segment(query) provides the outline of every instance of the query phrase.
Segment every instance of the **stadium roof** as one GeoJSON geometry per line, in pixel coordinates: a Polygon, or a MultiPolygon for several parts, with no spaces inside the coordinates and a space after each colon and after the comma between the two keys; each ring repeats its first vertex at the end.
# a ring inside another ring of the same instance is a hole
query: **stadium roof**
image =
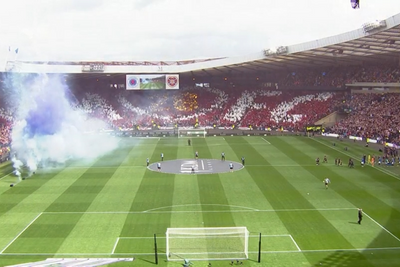
{"type": "Polygon", "coordinates": [[[370,62],[375,64],[380,63],[395,62],[399,63],[400,59],[400,13],[385,20],[366,23],[359,29],[338,35],[309,42],[290,46],[283,46],[273,49],[269,49],[247,56],[212,59],[168,62],[41,62],[30,62],[16,61],[7,63],[6,71],[38,73],[100,73],[113,74],[136,73],[176,73],[189,74],[195,76],[219,76],[235,74],[240,75],[286,70],[293,70],[314,67],[318,68],[325,67],[356,65],[366,64],[370,62]]]}

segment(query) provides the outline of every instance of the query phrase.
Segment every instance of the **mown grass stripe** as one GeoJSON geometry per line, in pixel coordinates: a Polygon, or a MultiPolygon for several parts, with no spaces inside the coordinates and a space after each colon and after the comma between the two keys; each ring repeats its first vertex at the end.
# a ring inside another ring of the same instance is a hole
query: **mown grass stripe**
{"type": "MultiPolygon", "coordinates": [[[[342,177],[340,175],[336,175],[330,168],[324,167],[321,163],[321,168],[317,169],[313,168],[307,170],[316,177],[331,177],[335,177],[336,183],[340,183],[340,187],[334,189],[336,192],[353,204],[357,207],[362,203],[358,202],[362,199],[364,200],[369,199],[375,204],[370,204],[381,206],[383,203],[377,199],[367,193],[356,185],[352,183],[347,181],[342,177]],[[381,202],[377,205],[376,202],[381,202]]],[[[291,142],[294,140],[292,139],[279,138],[273,143],[279,146],[282,152],[286,154],[291,156],[292,159],[300,163],[304,160],[304,158],[312,159],[312,157],[303,151],[298,149],[291,142]]],[[[314,144],[313,148],[319,150],[321,155],[328,154],[331,152],[327,147],[320,144],[314,144]]],[[[297,142],[309,142],[308,139],[301,138],[297,138],[297,142]]],[[[372,245],[376,247],[376,244],[372,245]]]]}
{"type": "MultiPolygon", "coordinates": [[[[299,245],[301,249],[308,249],[317,246],[321,249],[333,246],[339,244],[344,248],[352,248],[352,245],[345,239],[341,235],[326,219],[326,218],[319,213],[306,213],[299,217],[292,213],[278,213],[282,221],[299,245]],[[326,236],[324,242],[320,241],[321,236],[326,236]],[[334,241],[330,240],[334,235],[334,241]]],[[[294,208],[315,208],[283,175],[279,171],[279,167],[269,169],[267,176],[269,178],[262,180],[259,178],[254,179],[264,193],[265,196],[275,209],[294,208]]],[[[278,138],[270,142],[274,148],[270,148],[273,152],[274,156],[281,159],[284,162],[289,162],[293,160],[299,164],[305,164],[304,155],[300,155],[289,146],[285,146],[278,138]]],[[[253,177],[261,177],[252,169],[248,170],[255,175],[253,177]]],[[[265,162],[269,164],[269,160],[264,158],[265,162]]],[[[257,151],[252,152],[257,154],[257,151]]]]}
{"type": "MultiPolygon", "coordinates": [[[[28,228],[6,251],[35,251],[39,249],[47,248],[49,252],[56,253],[59,248],[81,218],[82,214],[75,214],[67,217],[65,216],[55,215],[52,221],[48,221],[43,217],[37,219],[35,223],[28,228]]],[[[92,171],[89,168],[85,173],[70,186],[55,200],[48,207],[45,211],[55,211],[62,210],[66,211],[70,210],[75,211],[86,211],[91,202],[104,186],[115,170],[111,168],[107,173],[103,170],[101,173],[97,171],[92,171]]],[[[116,162],[123,160],[131,148],[123,148],[116,154],[108,155],[101,158],[95,162],[94,166],[99,166],[103,164],[108,164],[113,160],[116,162]]]]}
{"type": "MultiPolygon", "coordinates": [[[[169,210],[173,204],[174,184],[175,175],[160,172],[156,172],[146,169],[138,189],[131,204],[130,211],[143,211],[158,208],[169,210]]],[[[171,225],[171,214],[159,213],[161,214],[152,214],[149,216],[137,216],[134,214],[129,214],[126,218],[125,222],[119,237],[131,237],[144,235],[148,236],[159,235],[165,235],[166,229],[171,225]],[[136,227],[140,225],[140,230],[136,227]]],[[[151,159],[151,163],[158,162],[162,162],[159,154],[164,153],[164,160],[176,159],[179,139],[166,138],[168,139],[160,139],[155,146],[149,147],[140,155],[144,162],[147,157],[151,159]]],[[[139,242],[119,242],[114,253],[123,253],[141,250],[150,251],[154,251],[153,243],[142,244],[139,242]]]]}
{"type": "MultiPolygon", "coordinates": [[[[199,196],[201,204],[214,204],[225,205],[229,206],[229,202],[226,195],[230,193],[225,191],[223,186],[222,181],[229,174],[213,174],[205,176],[198,174],[197,180],[200,196],[199,196]]],[[[220,213],[203,213],[204,227],[231,227],[236,226],[231,212],[225,213],[220,213]]],[[[208,142],[205,139],[201,140],[196,140],[195,149],[197,149],[196,144],[200,144],[202,156],[202,158],[207,158],[211,159],[220,158],[222,152],[230,154],[229,150],[225,151],[221,151],[221,149],[217,147],[212,147],[212,149],[204,144],[208,142]]],[[[214,211],[220,209],[220,207],[212,205],[202,206],[202,210],[210,210],[214,211]]],[[[225,140],[222,141],[225,143],[225,140]]]]}
{"type": "MultiPolygon", "coordinates": [[[[248,226],[254,236],[260,232],[264,235],[292,235],[302,253],[289,238],[269,240],[264,237],[262,251],[262,265],[277,266],[343,266],[397,266],[399,262],[398,253],[398,240],[379,227],[384,222],[391,219],[392,210],[399,210],[396,179],[370,167],[351,169],[332,165],[334,156],[347,157],[340,153],[342,143],[334,147],[329,140],[323,145],[304,137],[266,137],[270,144],[260,144],[261,137],[231,136],[200,139],[196,146],[187,147],[187,139],[178,141],[174,138],[148,139],[138,142],[133,138],[125,138],[121,141],[125,147],[135,147],[126,158],[105,161],[90,170],[93,174],[116,171],[102,188],[95,185],[88,190],[84,190],[95,178],[83,180],[81,186],[69,187],[68,179],[77,178],[84,172],[87,164],[83,162],[76,162],[66,168],[51,171],[57,175],[11,210],[0,222],[4,233],[12,227],[11,222],[20,218],[21,226],[15,234],[11,233],[6,243],[14,237],[40,212],[57,199],[60,193],[69,190],[69,202],[74,206],[79,200],[86,199],[86,191],[91,196],[100,191],[90,202],[89,208],[75,211],[44,212],[0,257],[1,265],[10,265],[58,255],[65,257],[105,257],[136,256],[136,264],[143,266],[154,265],[154,232],[158,238],[160,265],[166,266],[172,264],[165,262],[165,230],[168,224],[173,227],[197,226],[207,213],[213,214],[213,218],[224,220],[220,215],[229,214],[236,226],[248,226]],[[159,160],[159,152],[153,152],[159,145],[166,157],[193,158],[196,148],[200,153],[200,158],[208,154],[199,148],[208,147],[211,153],[207,156],[219,160],[221,151],[225,149],[228,164],[230,160],[239,162],[242,155],[246,157],[247,166],[240,171],[215,175],[167,175],[149,171],[145,167],[145,158],[154,156],[154,161],[159,160]],[[362,225],[355,224],[357,213],[355,205],[337,192],[343,190],[350,194],[355,187],[354,198],[361,202],[372,200],[357,192],[358,188],[365,191],[388,206],[387,210],[378,212],[382,217],[377,217],[364,207],[366,214],[362,225]],[[220,180],[223,190],[222,201],[227,204],[220,205],[218,195],[214,195],[214,203],[205,203],[201,200],[198,180],[209,177],[220,180]],[[137,239],[121,238],[115,249],[115,254],[110,255],[123,226],[132,231],[127,234],[148,237],[142,242],[137,239]],[[333,183],[328,191],[324,190],[320,176],[331,175],[326,170],[340,177],[333,176],[333,183]],[[326,152],[330,161],[329,165],[315,166],[315,155],[322,157],[326,152]],[[24,246],[17,246],[19,241],[26,232],[30,232],[29,238],[24,238],[28,243],[24,246]],[[281,141],[296,148],[281,152],[281,141]],[[353,249],[342,243],[342,237],[351,242],[353,249]],[[63,237],[63,230],[73,229],[67,237],[63,237]],[[341,237],[331,232],[332,226],[340,232],[341,237]],[[331,246],[320,249],[323,242],[330,242],[331,246]],[[162,189],[170,191],[164,201],[162,189]],[[169,153],[170,147],[177,149],[178,154],[169,153]],[[328,221],[320,221],[318,212],[328,221]],[[123,179],[125,173],[130,176],[131,180],[123,179]],[[55,253],[52,246],[60,247],[55,253]],[[22,223],[23,218],[29,218],[26,223],[22,223]],[[309,206],[300,208],[307,201],[309,206]],[[103,234],[97,236],[98,228],[103,234]],[[310,196],[305,195],[309,187],[310,196]],[[150,180],[142,184],[144,178],[150,180]],[[79,220],[74,215],[82,216],[79,220]],[[294,191],[299,193],[292,197],[294,191]]],[[[257,242],[250,244],[250,260],[243,265],[257,266],[257,242]]],[[[7,201],[13,201],[21,194],[29,194],[29,187],[15,195],[12,190],[7,187],[7,201]]],[[[356,144],[350,143],[348,151],[356,153],[351,146],[356,144]]],[[[211,262],[216,266],[227,264],[222,262],[211,262]]],[[[4,235],[0,235],[1,242],[5,242],[4,235]]],[[[41,180],[42,176],[38,174],[35,180],[41,180]]],[[[398,229],[395,219],[392,227],[398,229]]],[[[32,179],[23,182],[36,182],[32,179]]]]}
{"type": "MultiPolygon", "coordinates": [[[[12,188],[8,187],[9,189],[3,192],[0,196],[0,217],[5,213],[11,210],[25,199],[35,192],[55,176],[58,174],[56,173],[42,173],[38,179],[34,176],[24,181],[20,182],[12,188]]],[[[15,181],[18,178],[14,177],[15,181]]]]}

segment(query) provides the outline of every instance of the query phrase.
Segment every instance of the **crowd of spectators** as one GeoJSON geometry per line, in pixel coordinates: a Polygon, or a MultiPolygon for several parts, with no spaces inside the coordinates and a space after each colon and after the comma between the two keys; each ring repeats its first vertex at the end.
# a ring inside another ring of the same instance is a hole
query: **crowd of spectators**
{"type": "Polygon", "coordinates": [[[92,93],[86,93],[82,99],[80,105],[76,106],[77,108],[85,113],[97,118],[110,122],[111,124],[115,121],[121,120],[122,118],[114,108],[109,104],[107,100],[101,97],[100,95],[92,93]]]}
{"type": "Polygon", "coordinates": [[[0,107],[0,162],[2,161],[6,158],[9,153],[10,149],[11,137],[12,121],[12,117],[11,112],[7,110],[4,108],[0,107]]]}
{"type": "Polygon", "coordinates": [[[11,136],[11,123],[6,121],[0,117],[0,161],[1,163],[8,154],[10,150],[11,136]]]}
{"type": "MultiPolygon", "coordinates": [[[[274,74],[274,83],[278,85],[272,90],[253,88],[207,88],[187,87],[179,90],[115,91],[97,88],[92,84],[88,87],[70,89],[74,99],[72,106],[88,116],[98,118],[106,122],[109,128],[116,129],[127,129],[156,128],[184,126],[217,127],[245,127],[267,129],[303,130],[306,125],[314,123],[323,117],[338,109],[344,109],[350,114],[328,130],[345,135],[352,135],[394,142],[399,144],[400,122],[398,115],[400,111],[400,94],[365,93],[355,94],[340,90],[313,91],[295,90],[299,87],[312,86],[331,88],[336,87],[343,87],[346,83],[363,82],[374,82],[378,83],[400,82],[400,71],[399,66],[370,66],[366,67],[334,67],[324,70],[303,70],[295,72],[274,74]]],[[[13,113],[2,103],[0,107],[0,153],[7,153],[11,140],[11,131],[13,120],[13,113]]]]}
{"type": "MultiPolygon", "coordinates": [[[[75,107],[91,117],[95,117],[107,122],[110,128],[117,129],[136,129],[154,127],[158,128],[182,126],[219,127],[240,127],[282,129],[302,131],[306,125],[312,124],[345,104],[350,114],[328,130],[339,134],[399,142],[400,120],[397,115],[400,111],[400,94],[387,94],[365,93],[352,94],[337,92],[312,92],[252,90],[248,89],[224,90],[213,88],[187,88],[177,91],[155,91],[147,92],[141,97],[124,93],[115,95],[116,100],[104,98],[100,93],[86,93],[78,100],[75,107]]],[[[12,123],[12,115],[2,107],[0,111],[1,122],[0,126],[0,144],[3,148],[10,144],[10,131],[12,123]]]]}
{"type": "Polygon", "coordinates": [[[374,139],[382,142],[386,141],[400,145],[400,93],[384,93],[380,94],[366,93],[359,93],[357,94],[352,94],[346,105],[349,107],[349,113],[347,117],[341,120],[329,130],[342,135],[347,136],[351,135],[354,136],[374,139]]]}
{"type": "Polygon", "coordinates": [[[277,78],[279,87],[282,88],[309,87],[320,86],[342,88],[347,84],[358,82],[389,83],[387,82],[396,83],[400,83],[400,68],[398,65],[388,66],[387,65],[381,66],[377,66],[367,66],[363,67],[355,66],[351,66],[344,68],[342,66],[338,67],[327,68],[326,70],[311,70],[295,71],[281,75],[277,78]]]}
{"type": "Polygon", "coordinates": [[[177,91],[156,91],[142,92],[144,95],[121,93],[116,96],[117,107],[111,106],[112,100],[103,98],[100,94],[86,93],[77,106],[89,114],[108,121],[113,127],[122,129],[131,128],[136,129],[153,127],[158,128],[180,126],[223,127],[282,128],[301,130],[307,124],[311,124],[332,111],[332,104],[335,99],[344,97],[342,93],[325,92],[323,93],[307,92],[255,90],[240,88],[225,90],[213,88],[187,88],[177,91]]]}

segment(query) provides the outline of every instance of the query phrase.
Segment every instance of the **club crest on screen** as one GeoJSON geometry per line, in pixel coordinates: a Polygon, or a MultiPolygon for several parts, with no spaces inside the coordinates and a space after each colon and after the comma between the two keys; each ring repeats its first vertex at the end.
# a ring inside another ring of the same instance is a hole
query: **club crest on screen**
{"type": "Polygon", "coordinates": [[[167,82],[170,87],[175,87],[177,85],[178,81],[177,77],[173,76],[169,76],[171,77],[168,77],[167,82]]]}

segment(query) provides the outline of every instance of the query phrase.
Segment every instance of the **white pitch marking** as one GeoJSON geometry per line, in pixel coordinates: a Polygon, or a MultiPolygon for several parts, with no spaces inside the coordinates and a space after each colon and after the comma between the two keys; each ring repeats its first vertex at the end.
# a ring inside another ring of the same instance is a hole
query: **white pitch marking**
{"type": "MultiPolygon", "coordinates": [[[[312,250],[305,250],[297,251],[299,250],[280,251],[262,251],[260,252],[268,254],[279,253],[317,253],[324,252],[322,253],[329,252],[348,251],[365,251],[384,250],[399,250],[400,248],[400,247],[378,247],[376,248],[367,248],[339,249],[332,249],[312,250]]],[[[255,254],[259,252],[253,251],[248,253],[255,254]]]]}
{"type": "Polygon", "coordinates": [[[119,241],[120,237],[118,237],[113,247],[111,254],[114,254],[116,248],[119,241]]]}
{"type": "MultiPolygon", "coordinates": [[[[66,166],[61,168],[57,168],[51,169],[55,171],[59,171],[62,169],[85,169],[89,168],[94,169],[111,169],[116,168],[123,169],[142,168],[143,168],[143,165],[132,165],[128,166],[96,166],[98,167],[90,166],[66,166]]],[[[312,166],[320,167],[314,164],[306,165],[273,165],[267,164],[265,165],[245,165],[248,167],[298,167],[314,167],[312,166]]],[[[333,164],[325,164],[322,166],[336,166],[333,164]]],[[[212,163],[208,162],[207,163],[208,166],[212,166],[212,163]]],[[[2,179],[1,177],[0,180],[2,179]]]]}
{"type": "Polygon", "coordinates": [[[205,161],[201,160],[202,169],[204,170],[205,169],[204,166],[204,162],[205,161]]]}
{"type": "MultiPolygon", "coordinates": [[[[400,250],[400,247],[378,247],[376,248],[363,248],[341,249],[336,248],[334,249],[310,250],[304,250],[300,251],[296,250],[278,251],[260,251],[264,254],[283,253],[323,253],[327,252],[350,251],[364,251],[387,250],[400,250]]],[[[4,253],[1,255],[12,256],[52,256],[56,255],[60,256],[64,255],[65,256],[97,256],[105,255],[107,256],[112,254],[108,253],[56,253],[4,253]]],[[[129,253],[115,253],[112,255],[138,255],[136,256],[154,255],[154,252],[148,253],[139,253],[131,252],[129,253]]],[[[249,251],[250,254],[258,254],[258,251],[249,251]]],[[[209,254],[206,252],[204,253],[196,253],[199,254],[209,254]]]]}
{"type": "MultiPolygon", "coordinates": [[[[267,210],[263,210],[248,208],[245,210],[234,210],[214,211],[216,210],[208,211],[191,210],[183,211],[157,211],[158,209],[174,207],[183,206],[187,205],[180,205],[176,206],[163,207],[144,211],[109,211],[77,212],[41,212],[47,214],[136,214],[151,213],[155,214],[160,213],[214,213],[222,213],[233,212],[237,213],[244,212],[292,212],[315,211],[335,211],[352,210],[356,210],[356,208],[332,208],[310,209],[287,209],[267,210]]],[[[232,207],[241,207],[237,206],[225,205],[232,207]]],[[[214,205],[212,204],[202,204],[205,205],[214,205]]],[[[223,206],[222,204],[217,206],[223,206]]],[[[246,208],[245,206],[240,208],[246,208]]],[[[196,205],[201,205],[199,204],[193,204],[196,205]]]]}
{"type": "Polygon", "coordinates": [[[370,216],[367,213],[363,212],[364,216],[365,215],[376,224],[385,231],[393,237],[398,241],[400,242],[400,238],[399,238],[395,235],[392,233],[387,229],[376,221],[370,216]]]}
{"type": "Polygon", "coordinates": [[[13,239],[7,244],[5,248],[2,248],[4,249],[0,251],[0,254],[4,254],[3,253],[17,238],[31,225],[41,216],[43,212],[39,213],[23,230],[13,239]]]}
{"type": "MultiPolygon", "coordinates": [[[[146,236],[148,237],[119,237],[119,239],[154,239],[154,237],[146,236]]],[[[261,235],[263,237],[290,237],[290,234],[277,234],[275,235],[261,235]]],[[[256,238],[260,237],[259,236],[259,235],[249,235],[249,237],[256,238]]],[[[164,239],[167,237],[159,237],[158,235],[157,239],[164,239]]],[[[177,238],[179,237],[175,237],[173,238],[177,238]]]]}
{"type": "MultiPolygon", "coordinates": [[[[212,173],[212,170],[195,170],[195,173],[212,173]]],[[[190,170],[181,170],[180,174],[181,173],[192,173],[192,171],[190,170]]]]}
{"type": "MultiPolygon", "coordinates": [[[[315,164],[305,165],[274,165],[266,164],[264,165],[246,165],[246,167],[315,167],[313,166],[318,167],[322,165],[319,165],[319,166],[315,164]]],[[[325,164],[322,166],[336,166],[333,164],[325,164]]]]}
{"type": "Polygon", "coordinates": [[[263,137],[260,138],[265,141],[267,144],[272,144],[268,141],[263,137]]]}
{"type": "Polygon", "coordinates": [[[0,178],[0,180],[1,180],[6,177],[13,173],[14,172],[11,172],[7,174],[0,178]]]}
{"type": "Polygon", "coordinates": [[[153,211],[168,208],[181,207],[198,206],[223,206],[227,207],[242,208],[251,210],[256,211],[258,211],[258,209],[256,209],[248,207],[232,205],[214,204],[185,204],[183,205],[179,205],[167,206],[151,209],[144,211],[145,212],[153,211]]]}
{"type": "Polygon", "coordinates": [[[299,252],[300,250],[301,252],[301,250],[297,243],[292,236],[293,235],[289,235],[289,236],[295,245],[299,252]]]}
{"type": "Polygon", "coordinates": [[[229,145],[255,145],[253,146],[260,145],[266,145],[266,143],[265,142],[261,143],[234,143],[229,145]]]}

